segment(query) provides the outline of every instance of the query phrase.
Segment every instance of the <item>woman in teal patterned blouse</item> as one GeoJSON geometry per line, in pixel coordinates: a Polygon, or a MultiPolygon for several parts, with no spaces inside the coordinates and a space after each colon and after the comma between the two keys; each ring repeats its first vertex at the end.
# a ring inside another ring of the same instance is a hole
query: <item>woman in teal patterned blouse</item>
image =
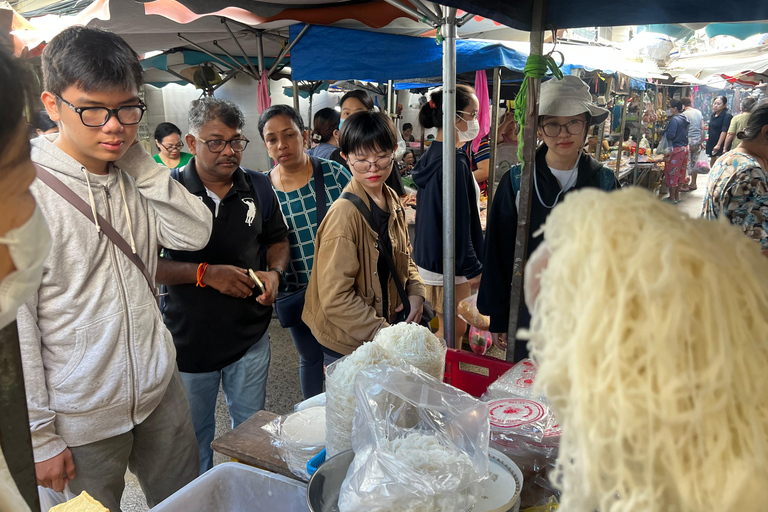
{"type": "Polygon", "coordinates": [[[742,141],[738,148],[727,153],[718,159],[711,171],[702,216],[712,219],[724,216],[734,225],[739,226],[746,235],[758,242],[764,255],[768,257],[768,102],[763,102],[752,112],[745,130],[736,135],[742,141]]]}
{"type": "Polygon", "coordinates": [[[301,115],[292,108],[285,105],[275,105],[264,111],[259,121],[259,130],[269,155],[277,163],[268,173],[291,232],[289,236],[291,259],[290,267],[286,275],[287,287],[278,297],[276,305],[282,326],[289,328],[300,359],[300,377],[302,393],[305,399],[322,392],[324,374],[323,369],[324,351],[300,317],[303,306],[303,293],[308,283],[313,264],[315,240],[318,227],[316,174],[315,169],[322,170],[322,185],[321,197],[327,209],[340,195],[351,179],[351,173],[338,163],[308,156],[304,151],[308,138],[301,115]]]}

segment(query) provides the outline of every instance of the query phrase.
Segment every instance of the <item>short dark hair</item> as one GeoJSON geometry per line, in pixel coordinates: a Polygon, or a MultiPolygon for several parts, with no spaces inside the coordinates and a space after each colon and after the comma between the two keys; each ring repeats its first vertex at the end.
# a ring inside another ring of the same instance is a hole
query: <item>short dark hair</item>
{"type": "Polygon", "coordinates": [[[117,35],[104,30],[80,26],[75,26],[62,31],[49,42],[42,54],[42,66],[45,89],[54,94],[59,95],[70,86],[75,86],[87,92],[109,90],[138,90],[143,83],[143,72],[138,56],[124,40],[117,35]]]}
{"type": "MultiPolygon", "coordinates": [[[[418,119],[421,126],[426,129],[435,128],[441,128],[443,121],[443,107],[442,102],[443,92],[441,88],[429,94],[430,101],[424,103],[420,109],[418,119]]],[[[464,84],[457,84],[456,89],[456,110],[464,110],[470,102],[475,93],[474,89],[464,84]]]]}
{"type": "Polygon", "coordinates": [[[242,111],[235,103],[229,100],[211,97],[203,97],[191,102],[188,116],[189,132],[198,136],[204,124],[209,121],[219,120],[228,127],[242,130],[245,124],[245,119],[242,111]]]}
{"type": "Polygon", "coordinates": [[[413,129],[413,125],[410,123],[404,123],[402,127],[402,131],[404,131],[410,129],[412,130],[413,129]]]}
{"type": "Polygon", "coordinates": [[[35,128],[45,132],[58,126],[55,122],[51,120],[46,110],[42,110],[37,113],[35,120],[35,128]]]}
{"type": "Polygon", "coordinates": [[[26,80],[20,79],[22,72],[20,67],[12,56],[0,46],[0,88],[3,92],[3,101],[0,101],[0,121],[0,152],[4,152],[12,140],[23,114],[26,103],[26,96],[27,92],[25,88],[26,80]]]}
{"type": "Polygon", "coordinates": [[[673,108],[677,109],[678,111],[682,111],[683,109],[683,104],[682,100],[678,99],[672,99],[670,103],[670,107],[673,108]]]}
{"type": "Polygon", "coordinates": [[[387,115],[379,112],[361,111],[349,116],[342,125],[339,143],[340,151],[345,155],[353,154],[361,150],[374,152],[393,151],[397,148],[397,133],[394,125],[387,115]]]}
{"type": "Polygon", "coordinates": [[[333,137],[334,131],[338,130],[340,119],[340,113],[332,108],[323,108],[316,113],[313,120],[312,141],[319,143],[325,143],[333,137]]]}
{"type": "Polygon", "coordinates": [[[290,106],[280,104],[278,105],[274,105],[266,109],[261,115],[258,124],[258,130],[263,141],[264,139],[264,129],[267,122],[274,117],[282,115],[287,117],[292,120],[302,134],[305,130],[304,122],[300,114],[290,106]]]}
{"type": "Polygon", "coordinates": [[[764,100],[759,102],[750,115],[745,130],[738,132],[737,137],[742,140],[753,141],[757,140],[761,135],[764,126],[768,125],[768,100],[764,100]]]}
{"type": "Polygon", "coordinates": [[[749,96],[742,100],[741,106],[744,113],[745,112],[751,112],[753,109],[757,101],[754,97],[749,96]]]}
{"type": "Polygon", "coordinates": [[[177,134],[181,137],[181,130],[175,125],[168,122],[164,122],[159,124],[156,128],[154,133],[154,137],[156,141],[160,142],[166,137],[172,134],[177,134]]]}
{"type": "Polygon", "coordinates": [[[689,107],[692,105],[691,98],[689,97],[684,97],[680,100],[685,107],[689,107]]]}
{"type": "Polygon", "coordinates": [[[373,101],[366,91],[358,89],[349,91],[342,96],[339,103],[339,106],[343,106],[344,102],[350,98],[354,98],[360,101],[364,105],[367,110],[373,110],[374,106],[374,102],[373,101]]]}

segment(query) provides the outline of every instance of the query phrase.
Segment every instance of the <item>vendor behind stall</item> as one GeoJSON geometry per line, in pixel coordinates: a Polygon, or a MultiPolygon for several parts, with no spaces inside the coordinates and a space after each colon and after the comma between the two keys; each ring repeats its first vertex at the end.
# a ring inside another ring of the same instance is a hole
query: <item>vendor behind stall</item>
{"type": "MultiPolygon", "coordinates": [[[[607,191],[619,187],[612,170],[603,166],[583,151],[589,126],[602,123],[608,116],[608,110],[592,104],[588,86],[576,76],[566,76],[561,80],[554,79],[542,84],[539,110],[538,137],[543,143],[537,151],[534,169],[534,190],[532,202],[529,242],[529,253],[536,249],[542,239],[536,233],[551,211],[568,191],[593,186],[607,191]]],[[[513,260],[515,249],[514,227],[518,221],[517,203],[522,167],[516,164],[501,180],[488,219],[483,267],[486,274],[480,284],[478,306],[482,313],[491,317],[490,329],[493,334],[494,342],[499,348],[506,348],[506,332],[508,327],[513,260]]],[[[515,362],[527,357],[526,343],[516,343],[515,362]]],[[[525,308],[520,327],[527,327],[531,316],[525,308]]]]}

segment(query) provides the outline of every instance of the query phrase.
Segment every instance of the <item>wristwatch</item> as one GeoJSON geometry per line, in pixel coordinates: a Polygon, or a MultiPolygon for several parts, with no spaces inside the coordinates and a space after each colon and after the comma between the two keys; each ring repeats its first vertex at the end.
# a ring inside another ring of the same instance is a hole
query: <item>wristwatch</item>
{"type": "Polygon", "coordinates": [[[273,271],[277,273],[279,277],[279,283],[280,288],[283,288],[287,285],[287,281],[285,271],[279,268],[275,267],[271,268],[267,270],[271,272],[273,271]]]}

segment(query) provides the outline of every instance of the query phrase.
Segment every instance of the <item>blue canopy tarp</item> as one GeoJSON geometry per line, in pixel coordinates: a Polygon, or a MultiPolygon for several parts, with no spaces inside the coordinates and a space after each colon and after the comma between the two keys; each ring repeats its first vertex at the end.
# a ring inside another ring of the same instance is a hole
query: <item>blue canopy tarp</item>
{"type": "MultiPolygon", "coordinates": [[[[433,38],[406,36],[322,26],[311,26],[291,51],[292,76],[294,80],[340,80],[353,79],[383,82],[389,80],[442,77],[442,46],[437,44],[433,38]]],[[[497,43],[474,40],[456,40],[456,74],[498,67],[521,71],[524,67],[527,55],[497,43]]],[[[291,41],[296,38],[302,27],[294,25],[290,30],[291,41]]]]}

